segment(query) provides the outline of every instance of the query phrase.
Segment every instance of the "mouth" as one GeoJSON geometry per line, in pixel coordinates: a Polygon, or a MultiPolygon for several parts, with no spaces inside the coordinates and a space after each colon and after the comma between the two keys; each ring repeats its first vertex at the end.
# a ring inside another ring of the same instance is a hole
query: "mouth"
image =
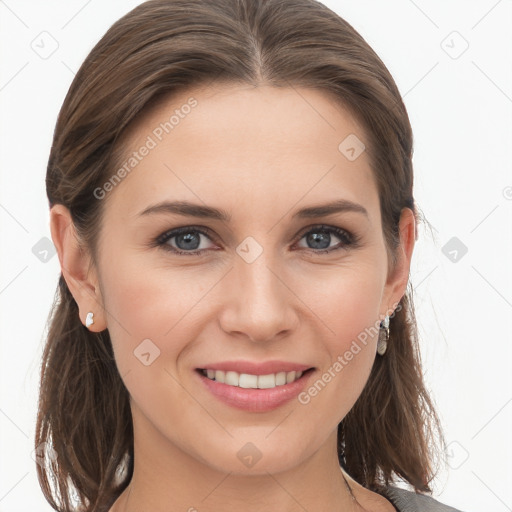
{"type": "Polygon", "coordinates": [[[246,373],[239,373],[235,371],[228,371],[205,368],[201,368],[195,369],[199,374],[213,381],[235,387],[246,389],[268,389],[279,388],[303,379],[316,369],[312,367],[302,371],[283,371],[275,373],[271,373],[264,375],[258,375],[246,373]]]}

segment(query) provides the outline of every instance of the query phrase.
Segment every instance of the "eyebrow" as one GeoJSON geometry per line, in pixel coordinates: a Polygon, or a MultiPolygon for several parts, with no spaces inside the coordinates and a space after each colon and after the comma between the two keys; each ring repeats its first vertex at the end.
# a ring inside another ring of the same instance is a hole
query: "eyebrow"
{"type": "MultiPolygon", "coordinates": [[[[148,207],[138,214],[138,217],[156,214],[178,214],[178,215],[212,219],[227,222],[231,222],[231,215],[226,211],[222,209],[193,203],[186,201],[164,201],[148,207]]],[[[368,212],[363,206],[359,204],[346,199],[341,199],[329,203],[307,207],[299,210],[293,215],[292,219],[307,219],[326,216],[338,213],[349,212],[353,212],[360,213],[368,217],[368,212]]]]}

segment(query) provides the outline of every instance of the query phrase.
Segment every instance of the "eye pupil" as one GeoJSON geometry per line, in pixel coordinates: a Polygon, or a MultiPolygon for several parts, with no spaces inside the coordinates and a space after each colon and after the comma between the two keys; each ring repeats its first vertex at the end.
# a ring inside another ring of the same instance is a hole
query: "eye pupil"
{"type": "Polygon", "coordinates": [[[181,249],[196,249],[201,244],[199,239],[200,235],[198,234],[193,235],[189,233],[185,233],[187,234],[176,235],[176,245],[181,249]],[[185,242],[184,247],[180,247],[180,242],[185,242]]]}
{"type": "Polygon", "coordinates": [[[329,247],[330,243],[330,234],[325,232],[319,231],[314,233],[313,233],[308,236],[308,242],[313,242],[313,248],[320,249],[324,249],[329,247]]]}

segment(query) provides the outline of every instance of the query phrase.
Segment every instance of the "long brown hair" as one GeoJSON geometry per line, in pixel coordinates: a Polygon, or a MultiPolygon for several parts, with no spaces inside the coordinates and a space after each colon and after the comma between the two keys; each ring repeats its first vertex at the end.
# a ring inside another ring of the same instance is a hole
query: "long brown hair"
{"type": "MultiPolygon", "coordinates": [[[[413,196],[412,132],[406,109],[390,72],[362,37],[344,20],[316,0],[153,0],[143,3],[115,23],[91,51],[75,77],[59,113],[47,169],[46,185],[50,206],[60,203],[69,209],[79,238],[95,263],[104,202],[96,199],[93,192],[111,177],[123,152],[123,136],[139,117],[161,99],[195,86],[221,82],[282,87],[307,87],[323,92],[350,110],[363,125],[373,173],[379,191],[382,226],[392,270],[400,240],[398,228],[401,209],[408,206],[420,220],[413,196]]],[[[108,509],[130,481],[133,470],[133,432],[128,392],[117,370],[108,330],[98,333],[91,332],[80,323],[77,305],[61,274],[48,324],[48,333],[43,357],[35,444],[42,456],[36,470],[45,497],[56,511],[100,511],[108,509]]],[[[391,320],[388,350],[384,357],[377,356],[365,389],[338,429],[338,459],[355,481],[375,491],[401,478],[418,491],[432,492],[429,484],[435,475],[434,463],[444,441],[438,417],[423,381],[410,283],[391,320]]]]}

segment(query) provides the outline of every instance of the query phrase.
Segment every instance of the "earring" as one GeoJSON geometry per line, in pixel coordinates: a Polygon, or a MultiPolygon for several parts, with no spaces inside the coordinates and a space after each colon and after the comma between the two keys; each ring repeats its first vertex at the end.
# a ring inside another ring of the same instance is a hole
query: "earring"
{"type": "Polygon", "coordinates": [[[387,349],[387,343],[389,339],[389,315],[386,315],[385,320],[381,321],[380,326],[379,337],[377,347],[377,351],[380,356],[384,355],[387,349]]]}
{"type": "Polygon", "coordinates": [[[94,313],[92,312],[88,312],[86,317],[86,321],[85,324],[88,329],[94,322],[93,317],[94,313]]]}

